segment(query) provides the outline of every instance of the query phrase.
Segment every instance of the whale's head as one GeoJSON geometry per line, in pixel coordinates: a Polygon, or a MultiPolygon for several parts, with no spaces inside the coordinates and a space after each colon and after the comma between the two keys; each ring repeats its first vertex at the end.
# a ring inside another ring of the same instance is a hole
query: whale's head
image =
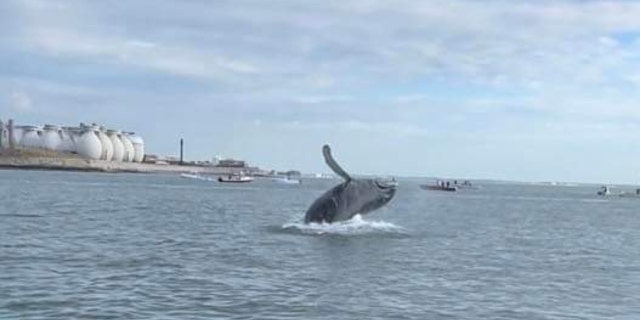
{"type": "Polygon", "coordinates": [[[353,181],[357,186],[354,191],[358,195],[355,197],[360,208],[357,213],[364,214],[378,209],[382,207],[392,200],[396,193],[397,186],[398,184],[394,180],[375,178],[377,179],[366,179],[353,181]]]}

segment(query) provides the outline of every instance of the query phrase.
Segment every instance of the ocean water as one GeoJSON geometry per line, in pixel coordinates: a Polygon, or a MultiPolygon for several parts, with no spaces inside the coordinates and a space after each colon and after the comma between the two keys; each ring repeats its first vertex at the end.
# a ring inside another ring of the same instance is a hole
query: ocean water
{"type": "Polygon", "coordinates": [[[333,225],[305,225],[299,222],[312,201],[339,180],[304,180],[303,185],[283,185],[264,180],[241,186],[186,179],[170,175],[113,174],[0,170],[0,319],[640,319],[640,199],[596,197],[597,186],[567,187],[485,183],[479,189],[448,193],[420,190],[418,180],[401,180],[397,196],[387,207],[368,215],[333,225]]]}

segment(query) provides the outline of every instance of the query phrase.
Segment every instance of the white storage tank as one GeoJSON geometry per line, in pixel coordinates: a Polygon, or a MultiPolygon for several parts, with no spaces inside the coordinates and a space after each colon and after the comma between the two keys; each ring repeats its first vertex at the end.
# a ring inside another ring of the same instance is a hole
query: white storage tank
{"type": "Polygon", "coordinates": [[[60,127],[53,125],[48,124],[44,126],[41,137],[40,136],[42,148],[55,151],[59,151],[62,139],[61,135],[61,131],[60,127]]]}
{"type": "Polygon", "coordinates": [[[13,130],[13,135],[14,136],[10,137],[10,142],[13,146],[17,147],[21,147],[20,143],[22,136],[24,130],[22,125],[15,125],[14,123],[13,130]]]}
{"type": "Polygon", "coordinates": [[[0,120],[0,149],[9,147],[8,137],[8,129],[5,123],[0,120]]]}
{"type": "Polygon", "coordinates": [[[139,136],[132,132],[130,132],[128,136],[133,145],[134,151],[134,157],[133,161],[139,163],[143,161],[144,157],[144,143],[143,139],[139,136]]]}
{"type": "Polygon", "coordinates": [[[16,145],[18,145],[23,148],[34,149],[41,148],[41,141],[40,136],[42,132],[41,128],[37,126],[32,126],[26,125],[28,126],[16,126],[20,131],[21,135],[19,141],[16,145]]]}
{"type": "Polygon", "coordinates": [[[135,154],[135,150],[134,149],[133,144],[127,135],[127,134],[124,133],[120,135],[120,138],[123,144],[124,148],[124,156],[123,161],[128,162],[132,162],[134,158],[135,154]]]}
{"type": "Polygon", "coordinates": [[[75,145],[74,140],[76,133],[80,134],[80,129],[72,127],[63,127],[60,132],[61,140],[58,149],[60,152],[69,153],[76,153],[75,145]]]}
{"type": "Polygon", "coordinates": [[[99,138],[97,134],[97,127],[93,126],[84,126],[79,136],[75,140],[76,152],[80,155],[87,158],[96,160],[101,158],[102,153],[102,145],[99,138]]]}
{"type": "Polygon", "coordinates": [[[106,133],[106,129],[104,127],[100,127],[97,133],[102,145],[102,153],[101,158],[102,160],[111,161],[113,158],[114,149],[111,140],[107,135],[106,133]]]}
{"type": "Polygon", "coordinates": [[[17,147],[20,147],[20,141],[23,133],[23,129],[22,126],[13,125],[13,135],[9,138],[11,139],[10,144],[17,147]]]}
{"type": "Polygon", "coordinates": [[[119,131],[113,130],[107,130],[107,134],[111,141],[113,146],[113,154],[112,161],[116,161],[119,162],[123,161],[124,157],[124,147],[120,138],[119,137],[119,131]]]}

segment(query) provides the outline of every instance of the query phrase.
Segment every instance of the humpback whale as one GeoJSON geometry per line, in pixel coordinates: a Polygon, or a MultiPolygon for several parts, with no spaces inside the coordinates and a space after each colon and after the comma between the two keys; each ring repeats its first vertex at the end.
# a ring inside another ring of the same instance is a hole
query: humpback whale
{"type": "Polygon", "coordinates": [[[324,145],[322,151],[326,163],[338,176],[342,177],[345,181],[329,190],[317,199],[313,203],[306,212],[304,220],[305,223],[315,222],[320,223],[324,222],[329,223],[348,220],[357,214],[365,214],[375,210],[383,206],[387,203],[394,197],[396,190],[396,183],[378,179],[357,179],[353,178],[343,169],[338,164],[332,157],[331,150],[328,145],[324,145]]]}

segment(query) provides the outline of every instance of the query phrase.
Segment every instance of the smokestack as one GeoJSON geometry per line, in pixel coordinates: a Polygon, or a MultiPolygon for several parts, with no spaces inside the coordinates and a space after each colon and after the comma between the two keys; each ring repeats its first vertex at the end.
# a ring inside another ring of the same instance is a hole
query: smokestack
{"type": "Polygon", "coordinates": [[[180,140],[180,165],[183,165],[184,147],[184,142],[182,138],[180,140]]]}
{"type": "Polygon", "coordinates": [[[4,123],[0,118],[0,149],[4,149],[5,145],[6,145],[6,141],[4,141],[5,137],[5,127],[4,123]]]}
{"type": "Polygon", "coordinates": [[[9,148],[12,149],[15,147],[14,142],[14,124],[13,119],[9,119],[8,124],[8,130],[9,148]]]}

